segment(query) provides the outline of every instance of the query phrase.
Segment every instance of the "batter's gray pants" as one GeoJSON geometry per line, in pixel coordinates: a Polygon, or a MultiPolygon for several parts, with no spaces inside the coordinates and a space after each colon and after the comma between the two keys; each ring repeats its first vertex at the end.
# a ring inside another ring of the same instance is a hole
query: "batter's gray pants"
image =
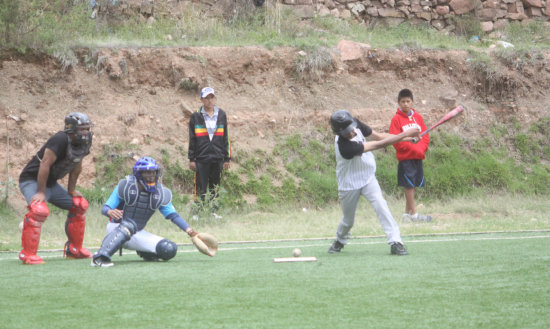
{"type": "MultiPolygon", "coordinates": [[[[158,236],[143,230],[141,230],[132,236],[130,240],[123,244],[123,248],[139,251],[154,253],[156,253],[156,247],[159,241],[163,240],[164,238],[158,236]]],[[[115,223],[110,222],[107,224],[106,233],[108,234],[121,224],[115,223]]]]}
{"type": "Polygon", "coordinates": [[[337,228],[337,240],[344,245],[347,244],[350,235],[350,231],[354,224],[356,210],[360,196],[363,195],[372,205],[376,213],[380,223],[386,234],[388,245],[397,242],[402,243],[399,227],[394,219],[382,194],[382,191],[376,178],[373,178],[367,185],[360,189],[347,191],[339,191],[339,198],[341,207],[343,212],[343,216],[337,228]]]}

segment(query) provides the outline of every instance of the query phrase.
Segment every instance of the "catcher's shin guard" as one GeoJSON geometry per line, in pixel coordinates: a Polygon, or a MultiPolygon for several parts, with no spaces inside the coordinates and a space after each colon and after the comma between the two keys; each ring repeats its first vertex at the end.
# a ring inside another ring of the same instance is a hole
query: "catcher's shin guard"
{"type": "Polygon", "coordinates": [[[173,242],[167,239],[162,239],[164,240],[159,241],[156,246],[156,252],[159,258],[160,258],[166,261],[172,258],[176,255],[177,251],[177,245],[173,242]]]}
{"type": "Polygon", "coordinates": [[[25,264],[33,265],[36,264],[43,264],[44,262],[40,257],[36,255],[40,239],[42,223],[45,221],[49,214],[49,209],[46,202],[41,202],[37,203],[34,203],[28,206],[29,211],[25,216],[21,240],[22,238],[22,245],[23,249],[19,255],[19,259],[25,264]]]}
{"type": "Polygon", "coordinates": [[[125,242],[131,239],[132,235],[136,234],[137,225],[133,221],[125,219],[116,228],[106,235],[102,243],[101,247],[93,256],[94,260],[100,257],[106,258],[110,261],[113,254],[119,249],[120,249],[125,242]]]}
{"type": "Polygon", "coordinates": [[[82,197],[73,197],[73,207],[69,208],[69,213],[66,221],[65,230],[68,237],[68,240],[65,245],[64,252],[64,256],[75,259],[90,258],[91,254],[87,249],[82,247],[85,230],[85,213],[89,205],[87,200],[82,197]]]}

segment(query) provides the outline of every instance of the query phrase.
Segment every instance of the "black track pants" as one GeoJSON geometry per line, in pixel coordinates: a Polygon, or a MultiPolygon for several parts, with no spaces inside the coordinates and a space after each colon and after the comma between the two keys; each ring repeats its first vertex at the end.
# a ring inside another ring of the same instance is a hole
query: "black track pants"
{"type": "Polygon", "coordinates": [[[219,186],[221,179],[221,175],[223,168],[223,161],[215,162],[200,162],[196,161],[195,182],[195,192],[194,190],[195,201],[198,201],[199,196],[203,201],[208,189],[210,191],[212,199],[216,196],[214,194],[217,186],[219,186]]]}

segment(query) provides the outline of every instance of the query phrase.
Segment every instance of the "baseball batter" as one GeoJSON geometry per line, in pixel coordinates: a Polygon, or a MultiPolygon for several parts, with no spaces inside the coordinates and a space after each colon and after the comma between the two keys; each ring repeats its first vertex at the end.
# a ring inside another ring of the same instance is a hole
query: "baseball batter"
{"type": "Polygon", "coordinates": [[[354,224],[357,205],[361,195],[371,203],[386,234],[388,244],[391,246],[390,251],[392,255],[407,255],[408,253],[402,242],[399,228],[390,211],[382,193],[381,189],[375,176],[376,166],[375,158],[371,151],[385,147],[401,141],[410,141],[414,137],[419,138],[419,129],[410,129],[398,135],[377,132],[355,118],[347,110],[339,110],[332,114],[330,121],[332,129],[335,135],[335,149],[337,165],[336,170],[339,199],[343,214],[342,218],[338,226],[335,240],[329,249],[328,253],[337,253],[346,245],[350,236],[350,231],[354,224]],[[374,141],[366,141],[367,136],[374,141]]]}

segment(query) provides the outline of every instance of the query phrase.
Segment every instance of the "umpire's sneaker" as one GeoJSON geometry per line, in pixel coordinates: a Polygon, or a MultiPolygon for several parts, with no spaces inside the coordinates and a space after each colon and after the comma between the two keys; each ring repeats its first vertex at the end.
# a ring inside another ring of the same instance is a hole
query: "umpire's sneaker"
{"type": "Polygon", "coordinates": [[[344,247],[344,245],[337,240],[335,240],[331,246],[328,251],[328,253],[337,253],[341,251],[344,247]]]}
{"type": "Polygon", "coordinates": [[[405,247],[402,243],[398,242],[391,244],[391,254],[393,255],[397,255],[401,256],[404,255],[408,255],[408,253],[405,247]]]}
{"type": "Polygon", "coordinates": [[[94,267],[110,267],[114,266],[114,263],[106,257],[104,256],[98,256],[97,258],[93,258],[91,262],[91,266],[94,267]]]}
{"type": "Polygon", "coordinates": [[[404,214],[401,221],[410,223],[411,222],[431,222],[433,218],[431,217],[433,216],[425,215],[421,215],[417,213],[413,215],[408,214],[404,214]]]}
{"type": "Polygon", "coordinates": [[[414,222],[431,222],[432,220],[432,216],[426,215],[421,215],[417,213],[415,214],[410,216],[411,220],[414,222]]]}

